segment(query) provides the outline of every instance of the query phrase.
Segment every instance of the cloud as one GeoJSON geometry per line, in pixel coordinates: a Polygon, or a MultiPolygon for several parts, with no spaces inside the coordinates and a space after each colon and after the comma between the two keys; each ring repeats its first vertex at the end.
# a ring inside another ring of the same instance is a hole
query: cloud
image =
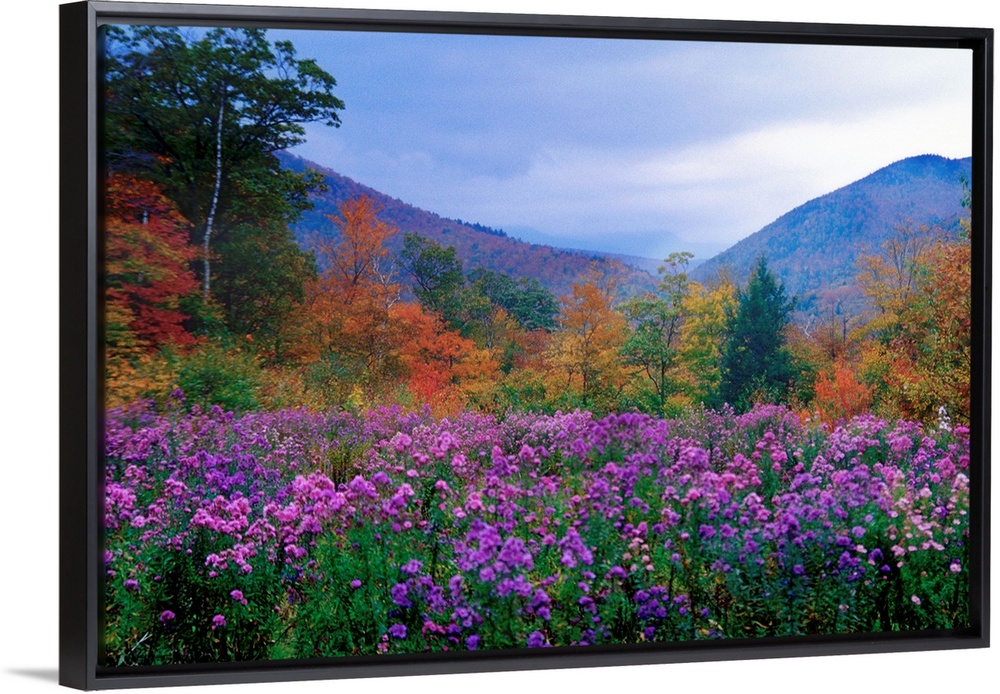
{"type": "MultiPolygon", "coordinates": [[[[719,140],[708,140],[677,149],[626,151],[604,148],[542,148],[522,175],[510,177],[444,177],[422,192],[412,191],[419,204],[443,213],[502,227],[536,228],[569,244],[579,240],[613,236],[621,251],[638,253],[654,230],[703,245],[708,239],[724,248],[802,203],[847,184],[899,159],[928,152],[958,158],[971,152],[971,120],[966,104],[942,102],[876,111],[854,120],[813,120],[771,124],[719,140]],[[635,235],[637,246],[630,245],[623,236],[635,235]]],[[[407,152],[384,166],[427,174],[436,169],[431,158],[407,152]]]]}
{"type": "MultiPolygon", "coordinates": [[[[721,250],[798,205],[908,156],[930,152],[959,158],[971,152],[969,57],[966,52],[905,48],[606,41],[535,41],[521,37],[419,38],[370,34],[353,38],[378,60],[378,75],[362,61],[331,67],[349,97],[342,130],[311,133],[302,154],[389,194],[441,214],[505,228],[538,229],[539,238],[563,240],[566,245],[608,243],[610,250],[641,254],[658,238],[721,250]]],[[[349,44],[340,42],[341,55],[356,55],[349,44]]]]}

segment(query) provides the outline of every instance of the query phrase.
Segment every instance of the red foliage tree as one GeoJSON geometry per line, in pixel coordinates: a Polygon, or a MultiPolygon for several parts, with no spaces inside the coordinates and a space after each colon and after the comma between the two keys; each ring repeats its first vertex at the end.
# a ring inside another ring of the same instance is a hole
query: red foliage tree
{"type": "Polygon", "coordinates": [[[872,405],[873,389],[859,380],[854,370],[846,361],[841,359],[834,364],[832,373],[821,372],[814,385],[815,396],[812,405],[820,420],[831,425],[869,411],[872,405]]]}
{"type": "Polygon", "coordinates": [[[393,315],[401,324],[406,338],[399,346],[399,354],[408,371],[408,390],[419,402],[430,404],[438,414],[452,414],[460,410],[469,400],[484,395],[496,380],[499,368],[486,349],[478,349],[474,342],[449,329],[439,317],[424,312],[418,304],[402,303],[394,306],[393,315]]]}
{"type": "Polygon", "coordinates": [[[180,308],[179,300],[197,291],[197,282],[191,270],[191,262],[196,258],[196,249],[190,245],[188,223],[153,182],[129,176],[113,174],[107,179],[105,239],[105,283],[108,314],[126,322],[124,328],[133,336],[135,345],[147,350],[166,344],[186,345],[196,340],[182,325],[188,317],[180,308]]]}

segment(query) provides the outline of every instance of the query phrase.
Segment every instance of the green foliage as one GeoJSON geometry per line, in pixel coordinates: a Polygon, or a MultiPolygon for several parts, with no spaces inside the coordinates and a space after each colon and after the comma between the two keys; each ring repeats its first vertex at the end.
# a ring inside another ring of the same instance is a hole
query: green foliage
{"type": "Polygon", "coordinates": [[[108,630],[111,637],[105,647],[116,656],[114,664],[119,666],[138,665],[153,662],[216,662],[264,659],[270,657],[282,625],[281,616],[272,608],[283,599],[280,568],[260,557],[253,559],[253,571],[241,575],[233,572],[224,579],[215,576],[202,557],[220,544],[215,532],[198,530],[191,554],[160,552],[154,554],[148,570],[159,579],[143,583],[141,596],[125,587],[126,576],[117,576],[109,581],[107,602],[111,607],[106,618],[116,627],[108,630]],[[128,623],[130,631],[122,632],[118,622],[128,623]],[[238,590],[243,600],[233,599],[233,590],[238,590]],[[223,614],[224,620],[216,622],[215,617],[223,614]]]}
{"type": "Polygon", "coordinates": [[[255,355],[214,343],[206,343],[181,359],[177,374],[178,386],[183,393],[189,405],[197,404],[204,410],[216,405],[227,411],[243,412],[258,409],[257,392],[259,388],[261,372],[255,355]]]}
{"type": "Polygon", "coordinates": [[[458,322],[458,316],[462,306],[460,291],[466,282],[461,262],[457,257],[454,246],[443,247],[439,244],[413,233],[404,235],[404,243],[401,258],[403,266],[414,282],[414,292],[424,308],[440,316],[448,323],[454,325],[458,322]]]}
{"type": "Polygon", "coordinates": [[[305,285],[316,278],[315,263],[312,256],[301,251],[284,225],[271,224],[260,227],[242,226],[235,228],[227,240],[217,246],[222,259],[216,266],[215,293],[224,308],[226,325],[231,333],[249,338],[274,362],[283,362],[294,336],[294,313],[300,309],[305,298],[305,285]]]}
{"type": "Polygon", "coordinates": [[[785,333],[794,304],[785,294],[784,287],[769,270],[765,259],[761,258],[750,278],[746,288],[737,292],[737,308],[727,318],[727,337],[722,358],[722,375],[720,390],[723,399],[740,411],[747,411],[755,402],[780,402],[787,394],[795,376],[795,368],[792,356],[787,347],[785,333]]]}
{"type": "Polygon", "coordinates": [[[223,113],[221,158],[226,177],[223,182],[220,206],[229,218],[258,219],[291,213],[304,202],[302,186],[313,188],[317,181],[281,168],[272,153],[304,142],[303,123],[320,122],[337,127],[343,102],[332,94],[336,81],[312,60],[297,59],[291,42],[270,42],[262,29],[214,29],[194,39],[174,26],[107,27],[106,108],[109,165],[139,171],[165,188],[184,216],[198,227],[205,222],[210,205],[216,168],[215,144],[220,106],[223,113]]]}
{"type": "Polygon", "coordinates": [[[693,255],[687,252],[671,254],[660,269],[661,278],[657,293],[648,293],[627,301],[620,309],[633,328],[621,350],[627,364],[640,368],[647,386],[645,399],[652,404],[651,412],[664,413],[669,394],[679,389],[678,382],[672,373],[678,357],[682,325],[684,321],[683,304],[689,293],[689,283],[686,271],[688,263],[693,255]]]}
{"type": "Polygon", "coordinates": [[[559,310],[559,305],[555,296],[541,285],[537,278],[532,277],[516,279],[507,274],[485,269],[476,269],[469,277],[472,287],[479,293],[489,299],[490,303],[505,310],[517,323],[522,329],[529,330],[544,329],[552,332],[556,326],[556,316],[559,310]]]}
{"type": "Polygon", "coordinates": [[[290,41],[269,42],[263,29],[215,29],[199,35],[164,26],[107,27],[106,31],[105,104],[106,149],[108,170],[134,173],[158,185],[190,223],[191,240],[202,248],[197,267],[204,289],[203,303],[210,304],[211,266],[223,243],[244,224],[269,233],[272,223],[287,224],[310,206],[309,193],[321,187],[321,177],[313,171],[295,173],[281,166],[274,153],[304,142],[304,123],[320,122],[337,127],[343,102],[332,93],[337,82],[312,60],[298,58],[290,41]]]}
{"type": "Polygon", "coordinates": [[[324,408],[342,407],[349,399],[353,385],[362,381],[364,375],[355,360],[348,359],[338,352],[324,351],[318,360],[302,367],[303,378],[306,390],[314,394],[324,408]]]}

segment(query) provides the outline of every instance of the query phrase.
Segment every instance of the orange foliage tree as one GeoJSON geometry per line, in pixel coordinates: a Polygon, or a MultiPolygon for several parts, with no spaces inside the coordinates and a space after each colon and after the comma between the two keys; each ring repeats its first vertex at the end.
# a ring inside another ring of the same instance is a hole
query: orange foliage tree
{"type": "Polygon", "coordinates": [[[308,292],[311,359],[315,360],[334,355],[341,359],[348,379],[374,387],[393,373],[392,351],[401,339],[398,322],[393,320],[392,309],[400,297],[400,289],[385,244],[397,232],[396,228],[378,219],[379,205],[369,197],[363,196],[342,202],[336,215],[328,215],[341,234],[336,240],[321,241],[316,244],[319,260],[327,269],[308,292]]]}
{"type": "Polygon", "coordinates": [[[832,372],[821,371],[814,384],[814,397],[812,403],[812,412],[822,421],[831,425],[869,411],[873,400],[873,389],[859,380],[855,371],[846,360],[840,359],[832,366],[832,372]]]}
{"type": "Polygon", "coordinates": [[[173,385],[173,369],[158,354],[158,349],[166,345],[181,346],[193,344],[196,339],[183,327],[187,316],[181,309],[181,300],[197,291],[197,282],[189,267],[197,252],[188,244],[188,224],[154,183],[131,176],[111,174],[106,181],[105,254],[105,303],[106,393],[108,406],[123,404],[137,398],[166,392],[173,385]]]}
{"type": "Polygon", "coordinates": [[[561,298],[561,309],[558,318],[559,330],[553,335],[548,356],[552,367],[546,385],[551,397],[557,399],[559,404],[612,409],[629,378],[629,372],[620,355],[627,339],[628,328],[625,318],[612,307],[617,285],[614,277],[601,272],[597,267],[592,266],[585,281],[573,284],[569,295],[561,298]]]}

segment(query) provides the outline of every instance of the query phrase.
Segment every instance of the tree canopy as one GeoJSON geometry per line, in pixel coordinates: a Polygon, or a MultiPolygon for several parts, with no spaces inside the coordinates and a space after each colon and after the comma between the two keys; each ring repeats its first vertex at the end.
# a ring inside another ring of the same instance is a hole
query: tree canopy
{"type": "Polygon", "coordinates": [[[293,45],[286,41],[270,42],[261,28],[219,28],[204,32],[163,26],[107,27],[105,115],[107,164],[110,170],[134,173],[157,183],[191,225],[192,240],[202,245],[201,279],[209,299],[211,246],[237,225],[281,220],[287,223],[309,206],[308,193],[321,185],[319,176],[311,172],[297,174],[281,167],[273,153],[304,142],[304,124],[314,122],[338,127],[343,102],[332,93],[337,81],[312,60],[297,58],[293,45]]]}

